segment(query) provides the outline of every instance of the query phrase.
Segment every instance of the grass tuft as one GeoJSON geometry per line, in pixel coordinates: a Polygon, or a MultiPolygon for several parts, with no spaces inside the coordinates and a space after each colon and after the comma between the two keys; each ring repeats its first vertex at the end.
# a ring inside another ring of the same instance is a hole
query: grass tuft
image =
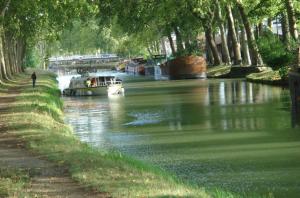
{"type": "Polygon", "coordinates": [[[248,74],[250,75],[246,76],[247,81],[260,83],[274,85],[288,85],[288,83],[287,79],[283,79],[280,75],[279,71],[278,70],[274,71],[272,70],[263,71],[263,72],[248,74]]]}
{"type": "Polygon", "coordinates": [[[28,183],[29,179],[29,175],[28,171],[24,170],[16,169],[7,169],[0,168],[0,197],[25,197],[26,193],[23,190],[26,184],[28,183]]]}

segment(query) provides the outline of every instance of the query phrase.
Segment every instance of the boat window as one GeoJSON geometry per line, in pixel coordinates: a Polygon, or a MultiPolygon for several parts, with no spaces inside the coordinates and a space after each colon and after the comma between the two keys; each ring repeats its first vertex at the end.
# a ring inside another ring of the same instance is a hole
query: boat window
{"type": "Polygon", "coordinates": [[[91,87],[96,87],[97,85],[97,83],[96,78],[92,78],[91,81],[91,87]]]}

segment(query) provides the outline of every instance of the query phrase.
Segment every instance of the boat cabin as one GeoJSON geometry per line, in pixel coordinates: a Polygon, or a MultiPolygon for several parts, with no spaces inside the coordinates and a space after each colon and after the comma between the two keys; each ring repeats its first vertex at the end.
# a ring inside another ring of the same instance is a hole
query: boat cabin
{"type": "Polygon", "coordinates": [[[112,84],[120,84],[123,82],[120,80],[113,76],[86,76],[82,77],[73,77],[70,82],[69,87],[70,88],[78,88],[95,87],[104,87],[108,86],[112,84]]]}

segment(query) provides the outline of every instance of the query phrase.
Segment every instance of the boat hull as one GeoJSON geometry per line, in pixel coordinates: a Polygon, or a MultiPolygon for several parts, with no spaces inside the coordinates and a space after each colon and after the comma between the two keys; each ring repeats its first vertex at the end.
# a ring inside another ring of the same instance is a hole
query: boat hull
{"type": "Polygon", "coordinates": [[[111,85],[107,87],[106,86],[100,87],[95,87],[77,88],[68,88],[63,91],[63,94],[67,96],[90,96],[109,95],[116,95],[120,94],[123,95],[124,93],[124,89],[122,85],[121,84],[117,84],[115,85],[111,85]]]}
{"type": "Polygon", "coordinates": [[[107,87],[87,87],[85,88],[68,88],[63,91],[63,94],[67,96],[86,96],[103,95],[107,95],[107,87]]]}
{"type": "Polygon", "coordinates": [[[179,57],[175,59],[168,61],[164,64],[160,66],[161,70],[161,75],[169,77],[169,79],[181,79],[202,78],[206,78],[206,75],[207,67],[205,59],[203,57],[195,56],[188,56],[184,57],[179,57]]]}

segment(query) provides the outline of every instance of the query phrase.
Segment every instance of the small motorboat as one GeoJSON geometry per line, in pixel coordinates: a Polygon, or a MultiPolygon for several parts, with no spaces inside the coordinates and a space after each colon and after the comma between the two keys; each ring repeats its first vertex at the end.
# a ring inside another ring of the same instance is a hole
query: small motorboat
{"type": "Polygon", "coordinates": [[[122,82],[123,81],[119,79],[114,76],[101,76],[95,75],[85,74],[78,77],[73,77],[70,81],[69,87],[63,90],[63,94],[67,96],[85,96],[104,95],[109,95],[124,94],[124,88],[122,82]]]}

